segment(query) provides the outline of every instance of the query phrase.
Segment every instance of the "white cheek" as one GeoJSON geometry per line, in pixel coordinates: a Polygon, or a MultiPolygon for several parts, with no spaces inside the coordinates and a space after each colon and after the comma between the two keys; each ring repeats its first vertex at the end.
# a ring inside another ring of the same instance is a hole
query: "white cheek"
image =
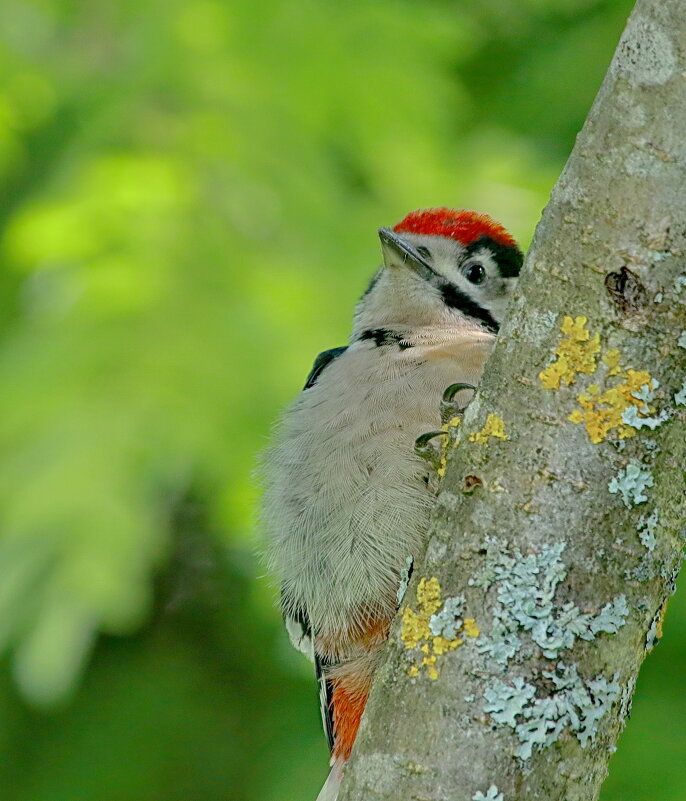
{"type": "Polygon", "coordinates": [[[510,294],[507,292],[501,294],[490,302],[491,309],[495,317],[500,321],[501,323],[510,299],[510,294]]]}

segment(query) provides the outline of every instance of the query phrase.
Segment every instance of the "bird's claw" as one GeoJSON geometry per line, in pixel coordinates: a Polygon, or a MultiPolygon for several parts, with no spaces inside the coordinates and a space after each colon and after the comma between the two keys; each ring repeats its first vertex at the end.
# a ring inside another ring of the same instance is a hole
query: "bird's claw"
{"type": "Polygon", "coordinates": [[[476,387],[466,383],[458,382],[452,384],[445,389],[440,404],[441,420],[444,425],[442,429],[427,432],[416,438],[414,448],[416,454],[427,461],[437,470],[444,470],[446,457],[445,447],[454,441],[454,429],[451,434],[451,427],[446,424],[462,413],[467,406],[455,402],[455,395],[464,390],[476,391],[476,387]],[[448,437],[438,448],[431,444],[432,440],[440,436],[448,437]]]}
{"type": "Polygon", "coordinates": [[[433,439],[439,436],[449,436],[448,432],[443,430],[433,430],[425,433],[416,438],[414,445],[414,450],[416,454],[427,461],[436,469],[441,465],[441,448],[435,448],[430,443],[433,439]]]}
{"type": "Polygon", "coordinates": [[[467,389],[476,390],[476,386],[466,383],[458,382],[450,385],[444,391],[442,398],[444,402],[453,402],[455,396],[459,391],[467,389]]]}
{"type": "Polygon", "coordinates": [[[440,408],[441,420],[444,424],[461,414],[465,409],[467,404],[462,405],[455,401],[455,396],[460,392],[464,390],[469,390],[476,391],[476,387],[467,383],[458,382],[450,385],[444,391],[440,404],[440,408]]]}

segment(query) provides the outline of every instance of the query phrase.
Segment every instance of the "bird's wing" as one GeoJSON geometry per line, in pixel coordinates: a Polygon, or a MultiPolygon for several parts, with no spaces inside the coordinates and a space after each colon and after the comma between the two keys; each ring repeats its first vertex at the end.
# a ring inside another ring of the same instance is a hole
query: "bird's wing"
{"type": "Polygon", "coordinates": [[[305,391],[313,386],[324,369],[344,352],[347,350],[347,346],[343,346],[327,350],[319,354],[315,360],[312,368],[307,378],[304,388],[305,391]]]}
{"type": "Polygon", "coordinates": [[[333,750],[334,742],[334,728],[333,717],[332,696],[333,690],[331,681],[327,678],[325,670],[328,664],[321,656],[315,654],[315,667],[319,688],[319,693],[320,709],[323,727],[330,750],[333,750]]]}
{"type": "Polygon", "coordinates": [[[332,707],[332,689],[331,682],[327,677],[325,669],[331,665],[325,658],[315,653],[311,626],[307,614],[303,611],[299,611],[295,614],[284,614],[284,622],[292,644],[298,650],[305,654],[310,660],[314,662],[316,675],[319,686],[319,697],[323,728],[330,748],[333,748],[334,741],[332,707]]]}

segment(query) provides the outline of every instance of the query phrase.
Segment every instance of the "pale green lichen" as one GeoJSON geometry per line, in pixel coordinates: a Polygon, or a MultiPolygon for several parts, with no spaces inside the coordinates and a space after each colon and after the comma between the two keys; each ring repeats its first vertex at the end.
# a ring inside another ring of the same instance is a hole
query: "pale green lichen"
{"type": "Polygon", "coordinates": [[[678,405],[686,406],[686,378],[683,382],[682,386],[678,392],[674,396],[674,402],[678,405]]]}
{"type": "Polygon", "coordinates": [[[654,550],[657,541],[655,535],[655,530],[659,521],[659,513],[656,508],[649,516],[642,515],[639,520],[637,525],[637,529],[641,543],[651,552],[654,550]]]}
{"type": "Polygon", "coordinates": [[[655,392],[659,387],[659,383],[656,379],[652,379],[650,383],[647,383],[641,386],[638,390],[631,393],[633,398],[637,400],[642,401],[643,405],[639,410],[642,414],[648,414],[650,410],[647,404],[655,400],[655,392]]]}
{"type": "Polygon", "coordinates": [[[463,606],[466,600],[463,595],[446,598],[441,610],[429,618],[429,626],[431,631],[434,636],[441,636],[447,639],[454,639],[463,625],[463,621],[461,617],[463,606]]]}
{"type": "Polygon", "coordinates": [[[517,724],[517,717],[526,716],[525,711],[529,707],[536,694],[535,686],[529,684],[521,677],[516,677],[510,685],[499,680],[485,690],[484,695],[485,704],[484,711],[489,714],[496,724],[515,728],[517,724]]]}
{"type": "Polygon", "coordinates": [[[655,559],[651,553],[646,553],[641,560],[637,567],[625,570],[625,577],[630,580],[635,580],[642,583],[654,579],[658,573],[658,567],[655,559]]]}
{"type": "Polygon", "coordinates": [[[620,695],[617,673],[610,681],[601,675],[587,681],[579,676],[575,664],[568,668],[560,661],[553,672],[543,671],[543,677],[551,682],[554,688],[550,696],[536,697],[536,688],[519,677],[510,685],[498,681],[484,692],[484,712],[490,715],[496,725],[513,728],[521,744],[515,753],[522,760],[529,760],[535,747],[539,749],[548,747],[557,741],[564,730],[569,729],[574,733],[583,748],[595,739],[600,722],[620,695]]]}
{"type": "Polygon", "coordinates": [[[485,795],[483,792],[479,791],[472,796],[472,801],[504,801],[504,797],[502,793],[499,792],[496,785],[492,784],[488,789],[485,795]]]}
{"type": "Polygon", "coordinates": [[[633,568],[625,570],[625,575],[627,579],[645,582],[654,579],[658,574],[660,563],[656,558],[654,552],[657,542],[655,533],[659,520],[659,513],[656,508],[650,515],[642,515],[637,522],[636,529],[640,540],[646,550],[637,566],[633,568]]]}
{"type": "Polygon", "coordinates": [[[601,610],[588,624],[588,628],[593,637],[585,636],[583,632],[579,634],[581,639],[593,639],[597,633],[607,633],[611,634],[616,633],[624,624],[629,612],[628,606],[626,600],[626,596],[621,595],[616,597],[613,601],[605,605],[601,610]]]}
{"type": "Polygon", "coordinates": [[[646,469],[636,460],[632,460],[629,465],[610,481],[608,486],[610,493],[620,494],[624,503],[627,508],[647,501],[646,489],[654,486],[654,480],[650,471],[646,469]]]}
{"type": "Polygon", "coordinates": [[[654,407],[648,405],[655,401],[655,392],[659,387],[659,382],[653,378],[647,383],[641,386],[639,390],[631,393],[632,397],[641,403],[641,406],[632,405],[626,408],[622,414],[622,422],[636,429],[641,429],[646,427],[652,430],[656,428],[664,422],[669,419],[669,413],[665,410],[656,417],[650,416],[654,407]]]}
{"type": "Polygon", "coordinates": [[[577,639],[591,640],[601,633],[615,633],[625,622],[628,611],[625,595],[620,595],[604,606],[597,615],[582,612],[576,605],[570,602],[556,607],[555,596],[558,586],[568,573],[561,556],[566,544],[544,545],[539,553],[524,554],[517,548],[511,549],[493,537],[486,540],[486,562],[482,571],[468,583],[487,589],[496,585],[497,595],[492,628],[488,636],[483,636],[478,643],[478,652],[488,654],[498,663],[505,664],[521,649],[520,632],[527,632],[546,658],[557,659],[561,651],[572,647],[577,639]]]}
{"type": "Polygon", "coordinates": [[[686,349],[686,330],[685,330],[681,332],[681,333],[677,343],[679,347],[686,349]]]}
{"type": "Polygon", "coordinates": [[[621,418],[623,423],[639,430],[645,427],[653,430],[669,419],[669,413],[666,411],[661,412],[658,417],[646,416],[640,416],[636,407],[632,406],[624,410],[621,418]]]}

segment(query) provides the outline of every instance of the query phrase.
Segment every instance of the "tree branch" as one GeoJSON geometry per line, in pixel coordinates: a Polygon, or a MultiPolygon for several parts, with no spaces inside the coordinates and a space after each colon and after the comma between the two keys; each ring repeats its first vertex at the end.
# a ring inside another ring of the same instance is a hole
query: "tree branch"
{"type": "Polygon", "coordinates": [[[639,0],[581,134],[538,226],[512,306],[475,399],[456,429],[424,560],[418,562],[389,641],[386,664],[379,670],[340,796],[340,801],[467,801],[474,799],[591,801],[596,798],[629,709],[640,663],[660,635],[662,619],[681,561],[685,519],[686,305],[686,8],[682,0],[639,0]]]}

